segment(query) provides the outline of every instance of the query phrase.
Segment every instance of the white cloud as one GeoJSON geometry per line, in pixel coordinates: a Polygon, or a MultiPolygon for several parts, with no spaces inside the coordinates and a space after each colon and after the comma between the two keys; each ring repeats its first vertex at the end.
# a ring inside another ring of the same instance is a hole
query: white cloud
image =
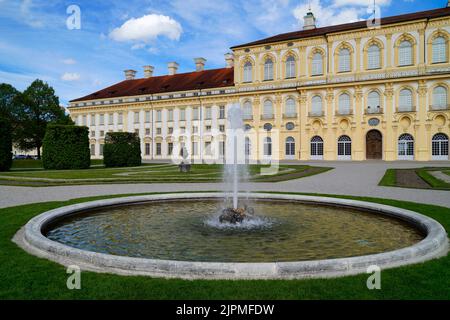
{"type": "Polygon", "coordinates": [[[31,0],[22,0],[21,4],[20,5],[20,10],[23,21],[33,28],[40,28],[44,26],[44,23],[33,16],[33,1],[31,0]]]}
{"type": "Polygon", "coordinates": [[[182,32],[182,27],[177,21],[167,16],[155,14],[150,14],[139,18],[133,18],[128,20],[120,27],[113,30],[110,34],[110,36],[113,40],[122,42],[127,41],[132,41],[148,43],[160,36],[164,36],[172,40],[179,40],[182,32]]]}
{"type": "Polygon", "coordinates": [[[61,76],[61,80],[66,81],[76,81],[80,80],[81,76],[77,73],[70,73],[66,72],[61,76]]]}
{"type": "MultiPolygon", "coordinates": [[[[334,6],[338,7],[347,6],[358,6],[373,7],[373,0],[334,0],[333,5],[334,6]]],[[[385,6],[390,5],[391,1],[392,0],[377,0],[376,3],[377,6],[385,6]]]]}
{"type": "Polygon", "coordinates": [[[63,63],[67,65],[73,65],[77,63],[76,60],[75,60],[71,58],[67,58],[67,59],[62,60],[63,63]]]}
{"type": "Polygon", "coordinates": [[[133,50],[137,50],[145,48],[146,45],[143,43],[136,43],[138,44],[134,44],[131,48],[133,50]]]}

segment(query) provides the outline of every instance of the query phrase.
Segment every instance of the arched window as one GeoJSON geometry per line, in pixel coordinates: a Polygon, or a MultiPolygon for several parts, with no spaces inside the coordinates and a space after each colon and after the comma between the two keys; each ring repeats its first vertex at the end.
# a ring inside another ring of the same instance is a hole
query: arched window
{"type": "Polygon", "coordinates": [[[291,55],[287,58],[285,66],[286,68],[286,78],[295,78],[296,76],[296,64],[295,57],[291,55]]]}
{"type": "Polygon", "coordinates": [[[398,144],[398,156],[399,160],[413,160],[414,158],[414,138],[409,134],[404,134],[399,137],[398,144]]]}
{"type": "Polygon", "coordinates": [[[286,139],[285,146],[285,153],[286,157],[290,158],[294,158],[295,156],[295,140],[293,137],[289,137],[286,139]]]}
{"type": "Polygon", "coordinates": [[[251,142],[249,137],[246,137],[245,140],[245,154],[247,157],[251,155],[251,142]]]}
{"type": "Polygon", "coordinates": [[[252,71],[253,67],[251,61],[250,63],[249,61],[244,64],[244,82],[252,82],[252,71]]]}
{"type": "Polygon", "coordinates": [[[368,58],[367,56],[368,69],[377,69],[381,67],[381,62],[380,49],[378,45],[374,44],[368,48],[368,58]]]}
{"type": "Polygon", "coordinates": [[[290,98],[289,97],[286,101],[285,106],[285,116],[288,117],[296,117],[297,113],[296,112],[296,104],[294,99],[290,98]]]}
{"type": "Polygon", "coordinates": [[[447,42],[445,38],[441,36],[438,36],[433,40],[432,45],[432,62],[435,63],[442,63],[447,62],[447,42]]]}
{"type": "Polygon", "coordinates": [[[442,86],[438,86],[434,88],[433,93],[433,101],[432,108],[436,110],[440,110],[448,108],[447,107],[448,101],[448,93],[446,88],[442,86]]]}
{"type": "Polygon", "coordinates": [[[380,94],[376,91],[371,91],[368,96],[368,104],[367,109],[368,113],[379,113],[381,109],[380,94]]]}
{"type": "Polygon", "coordinates": [[[264,102],[263,109],[263,117],[266,119],[272,119],[273,117],[273,104],[271,100],[267,100],[264,102]]]}
{"type": "Polygon", "coordinates": [[[338,71],[341,72],[347,72],[351,71],[350,58],[350,50],[345,48],[341,48],[343,49],[340,49],[338,57],[338,64],[339,68],[338,71]]]}
{"type": "Polygon", "coordinates": [[[319,136],[314,136],[311,140],[311,159],[315,160],[319,160],[323,159],[323,149],[324,151],[323,144],[323,139],[319,136]]]}
{"type": "Polygon", "coordinates": [[[312,98],[312,115],[319,116],[323,114],[322,99],[322,97],[318,95],[317,95],[312,98]]]}
{"type": "Polygon", "coordinates": [[[449,158],[449,141],[448,136],[442,133],[441,133],[434,135],[432,139],[432,159],[435,160],[448,160],[449,158]]]}
{"type": "Polygon", "coordinates": [[[266,137],[264,140],[264,156],[271,156],[272,154],[272,139],[270,137],[266,137]]]}
{"type": "Polygon", "coordinates": [[[312,68],[311,73],[313,76],[322,75],[323,75],[323,57],[321,53],[317,52],[313,55],[312,64],[312,68]]]}
{"type": "Polygon", "coordinates": [[[338,138],[338,158],[342,160],[347,160],[351,159],[351,153],[352,155],[351,146],[351,142],[352,144],[351,138],[345,135],[338,138]]]}
{"type": "Polygon", "coordinates": [[[413,111],[413,104],[412,91],[409,89],[403,89],[400,91],[399,98],[399,103],[398,110],[401,112],[406,112],[413,111]]]}
{"type": "Polygon", "coordinates": [[[350,100],[350,95],[346,93],[344,93],[339,96],[339,114],[344,115],[350,114],[350,109],[351,105],[350,100]]]}
{"type": "Polygon", "coordinates": [[[265,61],[264,66],[264,80],[273,80],[274,78],[274,73],[273,62],[271,58],[267,58],[265,61]]]}
{"type": "Polygon", "coordinates": [[[399,66],[408,66],[413,64],[413,47],[411,42],[407,40],[405,40],[400,43],[399,47],[398,56],[399,62],[399,66]]]}
{"type": "Polygon", "coordinates": [[[253,118],[253,116],[252,105],[250,101],[246,101],[244,104],[243,110],[243,114],[244,120],[252,120],[253,118]]]}

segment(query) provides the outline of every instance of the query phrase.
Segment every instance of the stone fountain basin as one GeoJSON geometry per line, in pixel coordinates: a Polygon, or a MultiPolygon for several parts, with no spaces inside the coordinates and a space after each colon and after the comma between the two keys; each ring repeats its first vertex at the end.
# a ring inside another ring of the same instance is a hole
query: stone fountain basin
{"type": "Polygon", "coordinates": [[[140,275],[156,277],[191,279],[293,279],[338,277],[366,273],[369,267],[375,265],[383,270],[406,265],[420,263],[447,255],[449,245],[446,231],[437,221],[415,212],[395,207],[373,203],[353,200],[301,195],[257,193],[251,194],[250,198],[254,199],[298,201],[359,209],[400,219],[416,227],[426,235],[424,239],[412,246],[398,250],[365,256],[322,260],[290,262],[242,263],[199,262],[161,260],[118,256],[81,250],[50,240],[43,235],[44,228],[55,220],[81,212],[104,207],[154,201],[223,198],[221,193],[177,193],[140,196],[109,199],[71,205],[46,212],[30,220],[15,236],[13,240],[28,253],[56,262],[65,266],[76,265],[85,271],[90,271],[123,275],[140,275]]]}

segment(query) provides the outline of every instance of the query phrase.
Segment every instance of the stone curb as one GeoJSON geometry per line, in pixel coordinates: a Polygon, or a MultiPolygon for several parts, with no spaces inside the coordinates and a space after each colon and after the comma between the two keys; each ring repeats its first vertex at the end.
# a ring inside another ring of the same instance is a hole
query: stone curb
{"type": "Polygon", "coordinates": [[[224,195],[217,193],[208,193],[204,194],[194,193],[161,194],[109,199],[77,204],[52,210],[42,214],[30,220],[23,229],[16,234],[14,241],[29,253],[48,259],[66,266],[71,265],[78,265],[83,270],[124,275],[140,275],[169,278],[198,279],[287,279],[322,278],[336,277],[366,273],[369,266],[376,265],[383,270],[391,268],[423,262],[447,255],[449,245],[446,231],[439,223],[432,219],[412,211],[374,203],[337,198],[282,194],[252,193],[250,197],[277,200],[291,200],[312,203],[320,203],[361,209],[401,219],[415,226],[427,235],[421,242],[409,247],[385,253],[355,257],[323,260],[291,262],[243,263],[196,262],[160,260],[117,256],[86,251],[70,247],[50,240],[43,235],[41,231],[50,223],[56,219],[79,212],[101,207],[152,201],[181,199],[219,198],[224,195]]]}

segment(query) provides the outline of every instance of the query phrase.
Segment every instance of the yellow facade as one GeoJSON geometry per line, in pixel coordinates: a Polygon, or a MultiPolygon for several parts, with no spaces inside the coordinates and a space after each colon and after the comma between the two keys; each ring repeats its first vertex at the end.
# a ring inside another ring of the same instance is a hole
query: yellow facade
{"type": "Polygon", "coordinates": [[[100,146],[104,141],[104,134],[109,131],[137,131],[141,137],[144,159],[169,159],[168,144],[176,142],[172,134],[184,128],[198,144],[200,158],[207,142],[224,139],[220,127],[226,125],[226,120],[220,117],[220,107],[237,102],[251,106],[251,116],[247,116],[245,122],[257,131],[250,134],[252,159],[259,160],[263,157],[264,139],[268,136],[272,137],[273,147],[272,157],[280,159],[309,160],[313,159],[362,161],[368,159],[429,161],[434,160],[448,160],[448,138],[450,134],[450,110],[449,106],[450,80],[450,19],[446,17],[428,20],[419,20],[330,34],[282,42],[234,48],[234,86],[190,97],[188,92],[179,92],[157,100],[147,101],[141,97],[125,97],[111,105],[95,100],[72,103],[70,107],[71,116],[78,124],[90,126],[92,133],[93,156],[101,157],[100,146]],[[436,63],[434,41],[438,37],[445,40],[445,46],[440,46],[440,60],[436,63]],[[295,112],[287,112],[287,102],[290,98],[295,101],[295,112]],[[287,138],[293,138],[295,151],[287,152],[287,138]],[[201,120],[192,119],[193,108],[200,110],[201,120]],[[273,105],[273,116],[264,112],[265,105],[273,105]],[[379,94],[379,105],[369,108],[371,101],[379,94]],[[244,82],[245,66],[252,68],[247,74],[252,80],[244,82]],[[274,128],[270,133],[263,130],[268,123],[274,128]],[[207,108],[211,108],[211,118],[205,118],[207,108]],[[288,57],[294,58],[295,65],[288,65],[288,57]],[[433,139],[439,136],[443,142],[435,141],[433,150],[433,139]],[[445,152],[445,142],[442,137],[447,137],[447,152],[445,152]],[[123,120],[120,124],[117,119],[121,112],[123,120]],[[96,123],[88,121],[94,114],[96,123]],[[98,122],[101,114],[104,118],[103,124],[98,122]],[[161,109],[161,119],[156,118],[161,109]],[[216,129],[219,135],[211,134],[216,129]],[[267,63],[271,59],[272,69],[267,63]],[[321,66],[322,74],[317,73],[321,66]]]}

